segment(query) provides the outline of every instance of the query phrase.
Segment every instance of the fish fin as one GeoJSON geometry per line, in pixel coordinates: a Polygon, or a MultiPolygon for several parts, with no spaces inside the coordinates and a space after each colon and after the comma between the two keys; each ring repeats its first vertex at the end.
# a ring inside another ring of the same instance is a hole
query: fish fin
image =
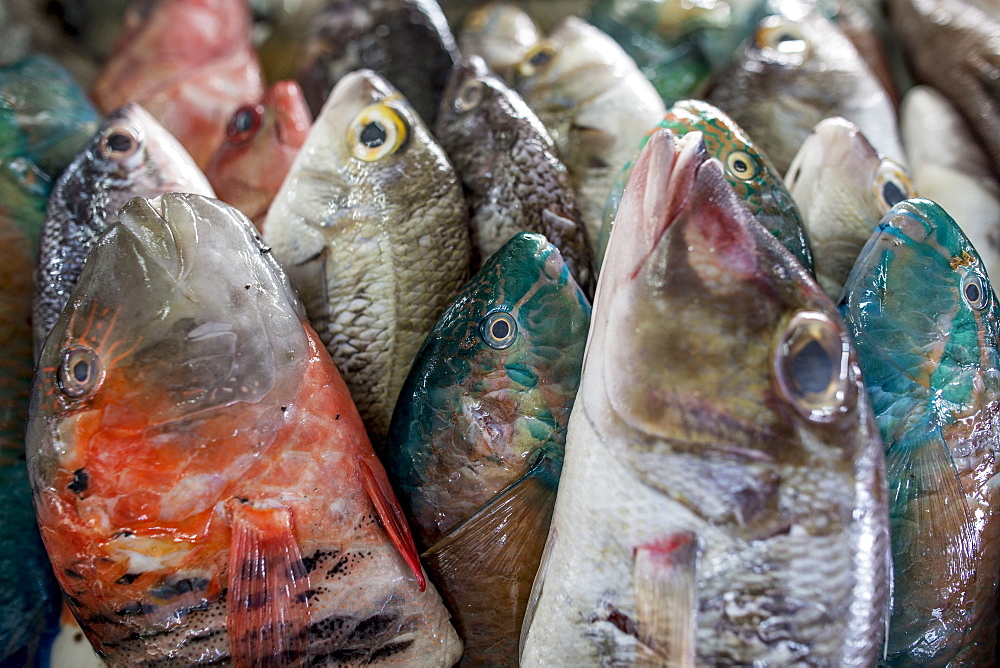
{"type": "MultiPolygon", "coordinates": [[[[546,542],[558,484],[558,465],[544,456],[524,475],[506,488],[422,555],[439,589],[455,616],[455,623],[466,642],[467,652],[498,644],[497,636],[512,644],[520,629],[535,575],[546,542]],[[482,631],[482,641],[475,636],[482,631]]],[[[487,657],[473,657],[489,662],[487,657]]]]}
{"type": "Polygon", "coordinates": [[[689,532],[682,532],[636,548],[634,553],[633,582],[636,599],[636,615],[640,644],[637,651],[637,665],[686,668],[695,666],[698,544],[696,536],[689,532]]]}
{"type": "Polygon", "coordinates": [[[376,461],[379,471],[375,470],[366,458],[359,458],[358,467],[365,491],[374,508],[380,522],[387,533],[392,543],[414,574],[421,592],[426,589],[426,582],[422,571],[418,554],[411,531],[405,516],[380,464],[376,461]]]}
{"type": "Polygon", "coordinates": [[[931,426],[922,434],[892,444],[886,455],[886,464],[895,585],[891,653],[919,641],[930,628],[961,628],[968,623],[969,609],[963,602],[969,586],[968,580],[975,577],[974,555],[978,552],[978,540],[973,530],[973,520],[963,488],[940,427],[931,426]]]}
{"type": "Polygon", "coordinates": [[[283,506],[259,507],[237,500],[231,502],[232,536],[229,559],[229,574],[227,616],[226,622],[233,665],[238,668],[246,666],[269,667],[300,665],[307,651],[310,616],[308,605],[310,581],[293,532],[291,511],[283,506]]]}

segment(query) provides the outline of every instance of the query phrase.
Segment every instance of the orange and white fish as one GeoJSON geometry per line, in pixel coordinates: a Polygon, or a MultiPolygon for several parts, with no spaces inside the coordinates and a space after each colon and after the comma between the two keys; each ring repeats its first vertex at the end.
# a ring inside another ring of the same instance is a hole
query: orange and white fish
{"type": "Polygon", "coordinates": [[[196,195],[168,194],[154,200],[131,199],[92,250],[73,296],[41,352],[29,417],[28,464],[43,539],[68,603],[97,651],[112,665],[326,665],[350,662],[453,666],[462,647],[437,591],[426,586],[409,529],[346,388],[318,337],[305,323],[303,311],[284,274],[244,216],[222,202],[196,195]]]}

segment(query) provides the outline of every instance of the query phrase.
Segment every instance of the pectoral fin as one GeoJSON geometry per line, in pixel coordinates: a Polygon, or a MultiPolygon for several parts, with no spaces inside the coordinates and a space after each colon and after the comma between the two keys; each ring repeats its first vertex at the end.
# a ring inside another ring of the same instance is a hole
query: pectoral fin
{"type": "Polygon", "coordinates": [[[394,546],[412,571],[418,583],[421,592],[426,589],[426,583],[421,567],[417,550],[407,520],[391,487],[380,463],[376,460],[377,471],[367,459],[362,457],[358,461],[358,468],[366,493],[374,507],[376,514],[394,546]]]}
{"type": "Polygon", "coordinates": [[[293,532],[291,511],[284,507],[258,508],[241,501],[233,501],[230,506],[232,521],[232,539],[229,560],[227,626],[233,665],[237,667],[271,667],[300,665],[306,654],[310,619],[308,605],[309,579],[293,532]]]}
{"type": "Polygon", "coordinates": [[[677,668],[686,668],[695,666],[697,591],[697,563],[698,553],[697,540],[694,534],[684,532],[636,548],[634,557],[633,582],[635,591],[637,624],[640,643],[637,652],[637,665],[677,668]]]}

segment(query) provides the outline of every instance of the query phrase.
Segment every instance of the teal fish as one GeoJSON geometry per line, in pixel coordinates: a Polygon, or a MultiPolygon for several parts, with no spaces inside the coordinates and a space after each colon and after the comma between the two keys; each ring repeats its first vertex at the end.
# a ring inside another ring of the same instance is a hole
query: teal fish
{"type": "MultiPolygon", "coordinates": [[[[796,204],[771,161],[745,131],[721,109],[701,100],[683,100],[673,105],[660,123],[653,130],[666,127],[679,137],[695,131],[702,133],[705,146],[711,156],[722,162],[724,176],[739,197],[758,221],[776,237],[811,273],[813,269],[813,258],[802,217],[796,204]]],[[[629,163],[622,171],[606,205],[600,241],[602,257],[633,163],[629,163]]],[[[652,131],[640,143],[639,150],[646,146],[652,131]]]]}
{"type": "Polygon", "coordinates": [[[405,383],[391,423],[387,467],[416,526],[418,537],[430,550],[424,556],[427,567],[449,605],[466,646],[465,661],[472,665],[517,665],[517,640],[526,603],[548,530],[562,458],[566,427],[578,385],[590,313],[590,304],[568,270],[558,249],[539,234],[520,233],[494,254],[445,311],[423,345],[405,383]]]}
{"type": "Polygon", "coordinates": [[[981,665],[992,661],[995,643],[998,557],[1000,553],[1000,513],[998,509],[1000,410],[1000,357],[997,350],[998,302],[979,256],[952,218],[938,205],[926,199],[911,199],[893,206],[867,243],[846,283],[841,308],[854,337],[863,374],[885,444],[895,579],[894,605],[889,630],[888,655],[890,665],[981,665]]]}

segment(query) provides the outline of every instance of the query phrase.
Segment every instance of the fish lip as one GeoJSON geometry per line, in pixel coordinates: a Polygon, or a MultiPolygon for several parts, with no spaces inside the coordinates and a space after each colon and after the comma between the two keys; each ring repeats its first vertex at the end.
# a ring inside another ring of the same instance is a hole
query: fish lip
{"type": "Polygon", "coordinates": [[[265,109],[273,109],[275,116],[275,133],[279,143],[297,148],[301,147],[305,140],[311,124],[311,120],[302,90],[299,84],[293,80],[284,80],[275,83],[266,94],[262,102],[265,109]]]}

